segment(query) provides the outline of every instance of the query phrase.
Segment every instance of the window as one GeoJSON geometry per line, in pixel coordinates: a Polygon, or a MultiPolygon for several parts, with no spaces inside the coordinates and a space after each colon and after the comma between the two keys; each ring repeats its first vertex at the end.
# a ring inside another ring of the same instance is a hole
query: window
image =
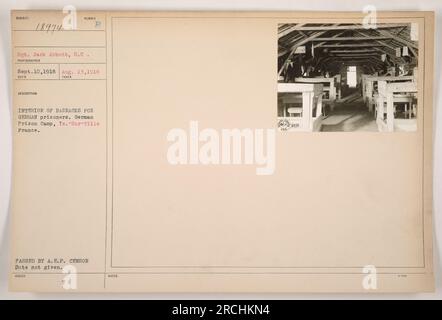
{"type": "Polygon", "coordinates": [[[349,66],[347,69],[347,83],[349,87],[356,87],[357,83],[357,71],[356,66],[349,66]]]}

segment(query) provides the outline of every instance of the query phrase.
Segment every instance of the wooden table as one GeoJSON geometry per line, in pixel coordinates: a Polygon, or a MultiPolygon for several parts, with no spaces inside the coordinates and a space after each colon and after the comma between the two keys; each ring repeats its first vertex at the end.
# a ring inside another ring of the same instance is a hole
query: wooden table
{"type": "Polygon", "coordinates": [[[333,110],[334,108],[334,104],[337,98],[337,91],[336,87],[335,82],[337,79],[336,77],[332,77],[328,78],[324,77],[317,77],[313,78],[295,78],[295,82],[298,83],[312,83],[323,84],[323,90],[324,92],[328,92],[328,99],[323,99],[323,102],[328,104],[329,106],[330,104],[330,109],[333,110]]]}
{"type": "Polygon", "coordinates": [[[417,93],[417,85],[415,82],[395,83],[388,83],[385,81],[378,81],[378,98],[376,106],[377,110],[376,121],[381,132],[382,131],[394,131],[395,123],[394,113],[395,109],[394,104],[399,102],[408,103],[410,110],[409,119],[402,119],[398,123],[400,122],[401,126],[409,130],[415,129],[416,123],[416,119],[411,119],[411,112],[417,113],[415,109],[411,104],[417,93]],[[386,113],[386,120],[384,120],[384,116],[386,113]],[[383,106],[386,101],[386,108],[383,106]]]}

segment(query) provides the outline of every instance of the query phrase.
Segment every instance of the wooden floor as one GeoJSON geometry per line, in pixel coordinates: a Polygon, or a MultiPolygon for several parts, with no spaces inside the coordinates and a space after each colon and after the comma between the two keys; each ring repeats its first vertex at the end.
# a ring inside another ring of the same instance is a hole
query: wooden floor
{"type": "Polygon", "coordinates": [[[323,119],[321,131],[330,132],[336,132],[371,131],[373,132],[379,131],[375,120],[373,114],[369,113],[361,97],[359,96],[355,99],[339,104],[339,103],[335,106],[334,110],[329,112],[323,119]]]}

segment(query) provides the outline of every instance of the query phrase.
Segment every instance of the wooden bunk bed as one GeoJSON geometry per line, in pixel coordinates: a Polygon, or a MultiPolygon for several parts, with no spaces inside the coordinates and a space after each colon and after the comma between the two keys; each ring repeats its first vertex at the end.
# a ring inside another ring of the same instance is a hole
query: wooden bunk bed
{"type": "Polygon", "coordinates": [[[380,99],[382,100],[382,97],[380,98],[379,97],[378,89],[380,80],[387,83],[391,83],[400,82],[398,83],[407,82],[415,82],[416,80],[414,76],[382,76],[362,75],[362,93],[364,100],[366,103],[367,107],[370,112],[374,112],[374,117],[376,118],[377,111],[376,107],[379,100],[380,99]]]}
{"type": "Polygon", "coordinates": [[[334,108],[337,97],[337,87],[336,82],[338,78],[336,77],[328,77],[330,78],[322,77],[316,77],[314,78],[295,78],[295,82],[297,83],[301,83],[322,84],[323,86],[323,90],[324,94],[323,99],[323,103],[329,106],[332,111],[334,108]]]}
{"type": "Polygon", "coordinates": [[[280,130],[287,131],[320,131],[322,119],[322,107],[323,85],[318,83],[278,83],[278,126],[280,130]]]}

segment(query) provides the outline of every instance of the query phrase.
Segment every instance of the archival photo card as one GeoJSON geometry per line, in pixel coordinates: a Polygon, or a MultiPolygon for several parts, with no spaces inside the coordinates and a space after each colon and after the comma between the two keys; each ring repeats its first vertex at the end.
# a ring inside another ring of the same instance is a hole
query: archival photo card
{"type": "Polygon", "coordinates": [[[233,292],[237,293],[344,292],[426,292],[434,290],[432,208],[434,12],[376,12],[377,21],[366,24],[364,12],[231,12],[79,11],[73,17],[61,11],[12,11],[11,91],[13,115],[13,168],[11,198],[11,237],[10,290],[36,292],[233,292]],[[62,22],[78,20],[71,29],[62,22]]]}

